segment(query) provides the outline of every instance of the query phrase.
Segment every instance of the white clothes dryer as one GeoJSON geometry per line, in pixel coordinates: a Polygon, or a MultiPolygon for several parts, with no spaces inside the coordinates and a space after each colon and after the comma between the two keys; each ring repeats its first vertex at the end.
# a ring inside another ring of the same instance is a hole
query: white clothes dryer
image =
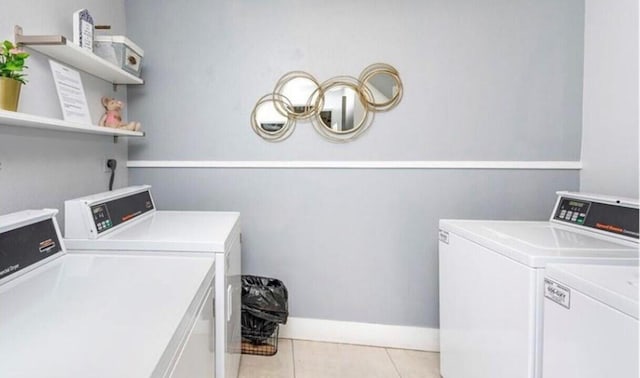
{"type": "Polygon", "coordinates": [[[444,378],[541,378],[542,358],[544,270],[547,263],[577,263],[631,265],[638,263],[638,200],[565,192],[558,192],[558,199],[549,221],[440,220],[439,238],[440,343],[441,373],[444,378]]]}
{"type": "Polygon", "coordinates": [[[185,255],[215,257],[216,261],[216,378],[234,378],[238,376],[241,351],[241,245],[240,214],[235,212],[189,211],[157,211],[149,185],[129,187],[65,201],[65,243],[70,252],[109,253],[127,251],[132,254],[154,254],[158,252],[185,255]]]}
{"type": "Polygon", "coordinates": [[[29,210],[0,216],[0,377],[65,377],[74,378],[97,377],[179,377],[183,378],[212,377],[215,371],[214,334],[214,291],[215,259],[158,255],[152,256],[67,254],[55,218],[56,210],[29,210]]]}
{"type": "Polygon", "coordinates": [[[603,377],[634,378],[640,377],[639,364],[639,297],[638,292],[639,270],[638,266],[621,266],[566,264],[549,264],[546,269],[545,281],[543,367],[543,377],[548,378],[599,378],[603,377]]]}

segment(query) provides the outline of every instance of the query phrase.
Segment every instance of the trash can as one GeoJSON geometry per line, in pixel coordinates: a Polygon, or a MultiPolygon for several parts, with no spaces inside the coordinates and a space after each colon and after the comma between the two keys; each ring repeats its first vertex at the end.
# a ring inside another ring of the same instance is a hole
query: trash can
{"type": "Polygon", "coordinates": [[[277,353],[279,324],[286,324],[288,313],[288,292],[286,287],[279,279],[250,275],[242,275],[242,307],[241,320],[242,342],[242,353],[256,355],[271,356],[277,353]]]}

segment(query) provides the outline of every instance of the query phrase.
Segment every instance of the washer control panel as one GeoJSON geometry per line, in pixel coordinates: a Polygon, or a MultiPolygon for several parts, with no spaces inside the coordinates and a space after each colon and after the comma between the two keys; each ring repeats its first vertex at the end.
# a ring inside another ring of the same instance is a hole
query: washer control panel
{"type": "Polygon", "coordinates": [[[560,199],[554,213],[553,219],[559,221],[572,224],[577,226],[590,228],[634,239],[639,239],[639,212],[637,208],[614,204],[568,197],[560,197],[560,199]]]}
{"type": "Polygon", "coordinates": [[[92,206],[91,210],[94,222],[96,226],[98,233],[100,233],[112,227],[112,222],[109,214],[108,209],[106,204],[100,204],[102,205],[92,206]]]}
{"type": "Polygon", "coordinates": [[[132,220],[145,213],[154,209],[154,205],[149,191],[144,191],[139,193],[134,194],[99,204],[91,206],[91,213],[98,235],[114,227],[132,220]]]}
{"type": "Polygon", "coordinates": [[[558,207],[556,211],[555,219],[561,220],[573,223],[580,224],[584,224],[588,212],[591,204],[590,202],[579,200],[567,198],[562,198],[558,207]]]}

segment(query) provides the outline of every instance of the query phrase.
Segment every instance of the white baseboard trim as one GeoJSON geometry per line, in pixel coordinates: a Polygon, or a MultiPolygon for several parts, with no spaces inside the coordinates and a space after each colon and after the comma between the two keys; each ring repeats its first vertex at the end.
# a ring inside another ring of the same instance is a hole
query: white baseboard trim
{"type": "Polygon", "coordinates": [[[551,170],[582,170],[582,161],[183,161],[147,160],[131,160],[127,162],[127,168],[250,168],[307,169],[311,168],[338,169],[504,169],[551,170]]]}
{"type": "Polygon", "coordinates": [[[417,350],[439,352],[439,330],[434,328],[427,328],[407,326],[388,325],[341,321],[290,317],[285,325],[280,325],[280,338],[340,343],[417,350]]]}

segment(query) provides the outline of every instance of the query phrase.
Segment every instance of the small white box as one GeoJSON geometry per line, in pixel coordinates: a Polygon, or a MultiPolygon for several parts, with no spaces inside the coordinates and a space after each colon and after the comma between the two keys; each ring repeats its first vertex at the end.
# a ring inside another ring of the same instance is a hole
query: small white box
{"type": "Polygon", "coordinates": [[[141,48],[124,36],[94,36],[94,53],[106,60],[137,76],[140,76],[142,60],[145,53],[141,48]]]}

